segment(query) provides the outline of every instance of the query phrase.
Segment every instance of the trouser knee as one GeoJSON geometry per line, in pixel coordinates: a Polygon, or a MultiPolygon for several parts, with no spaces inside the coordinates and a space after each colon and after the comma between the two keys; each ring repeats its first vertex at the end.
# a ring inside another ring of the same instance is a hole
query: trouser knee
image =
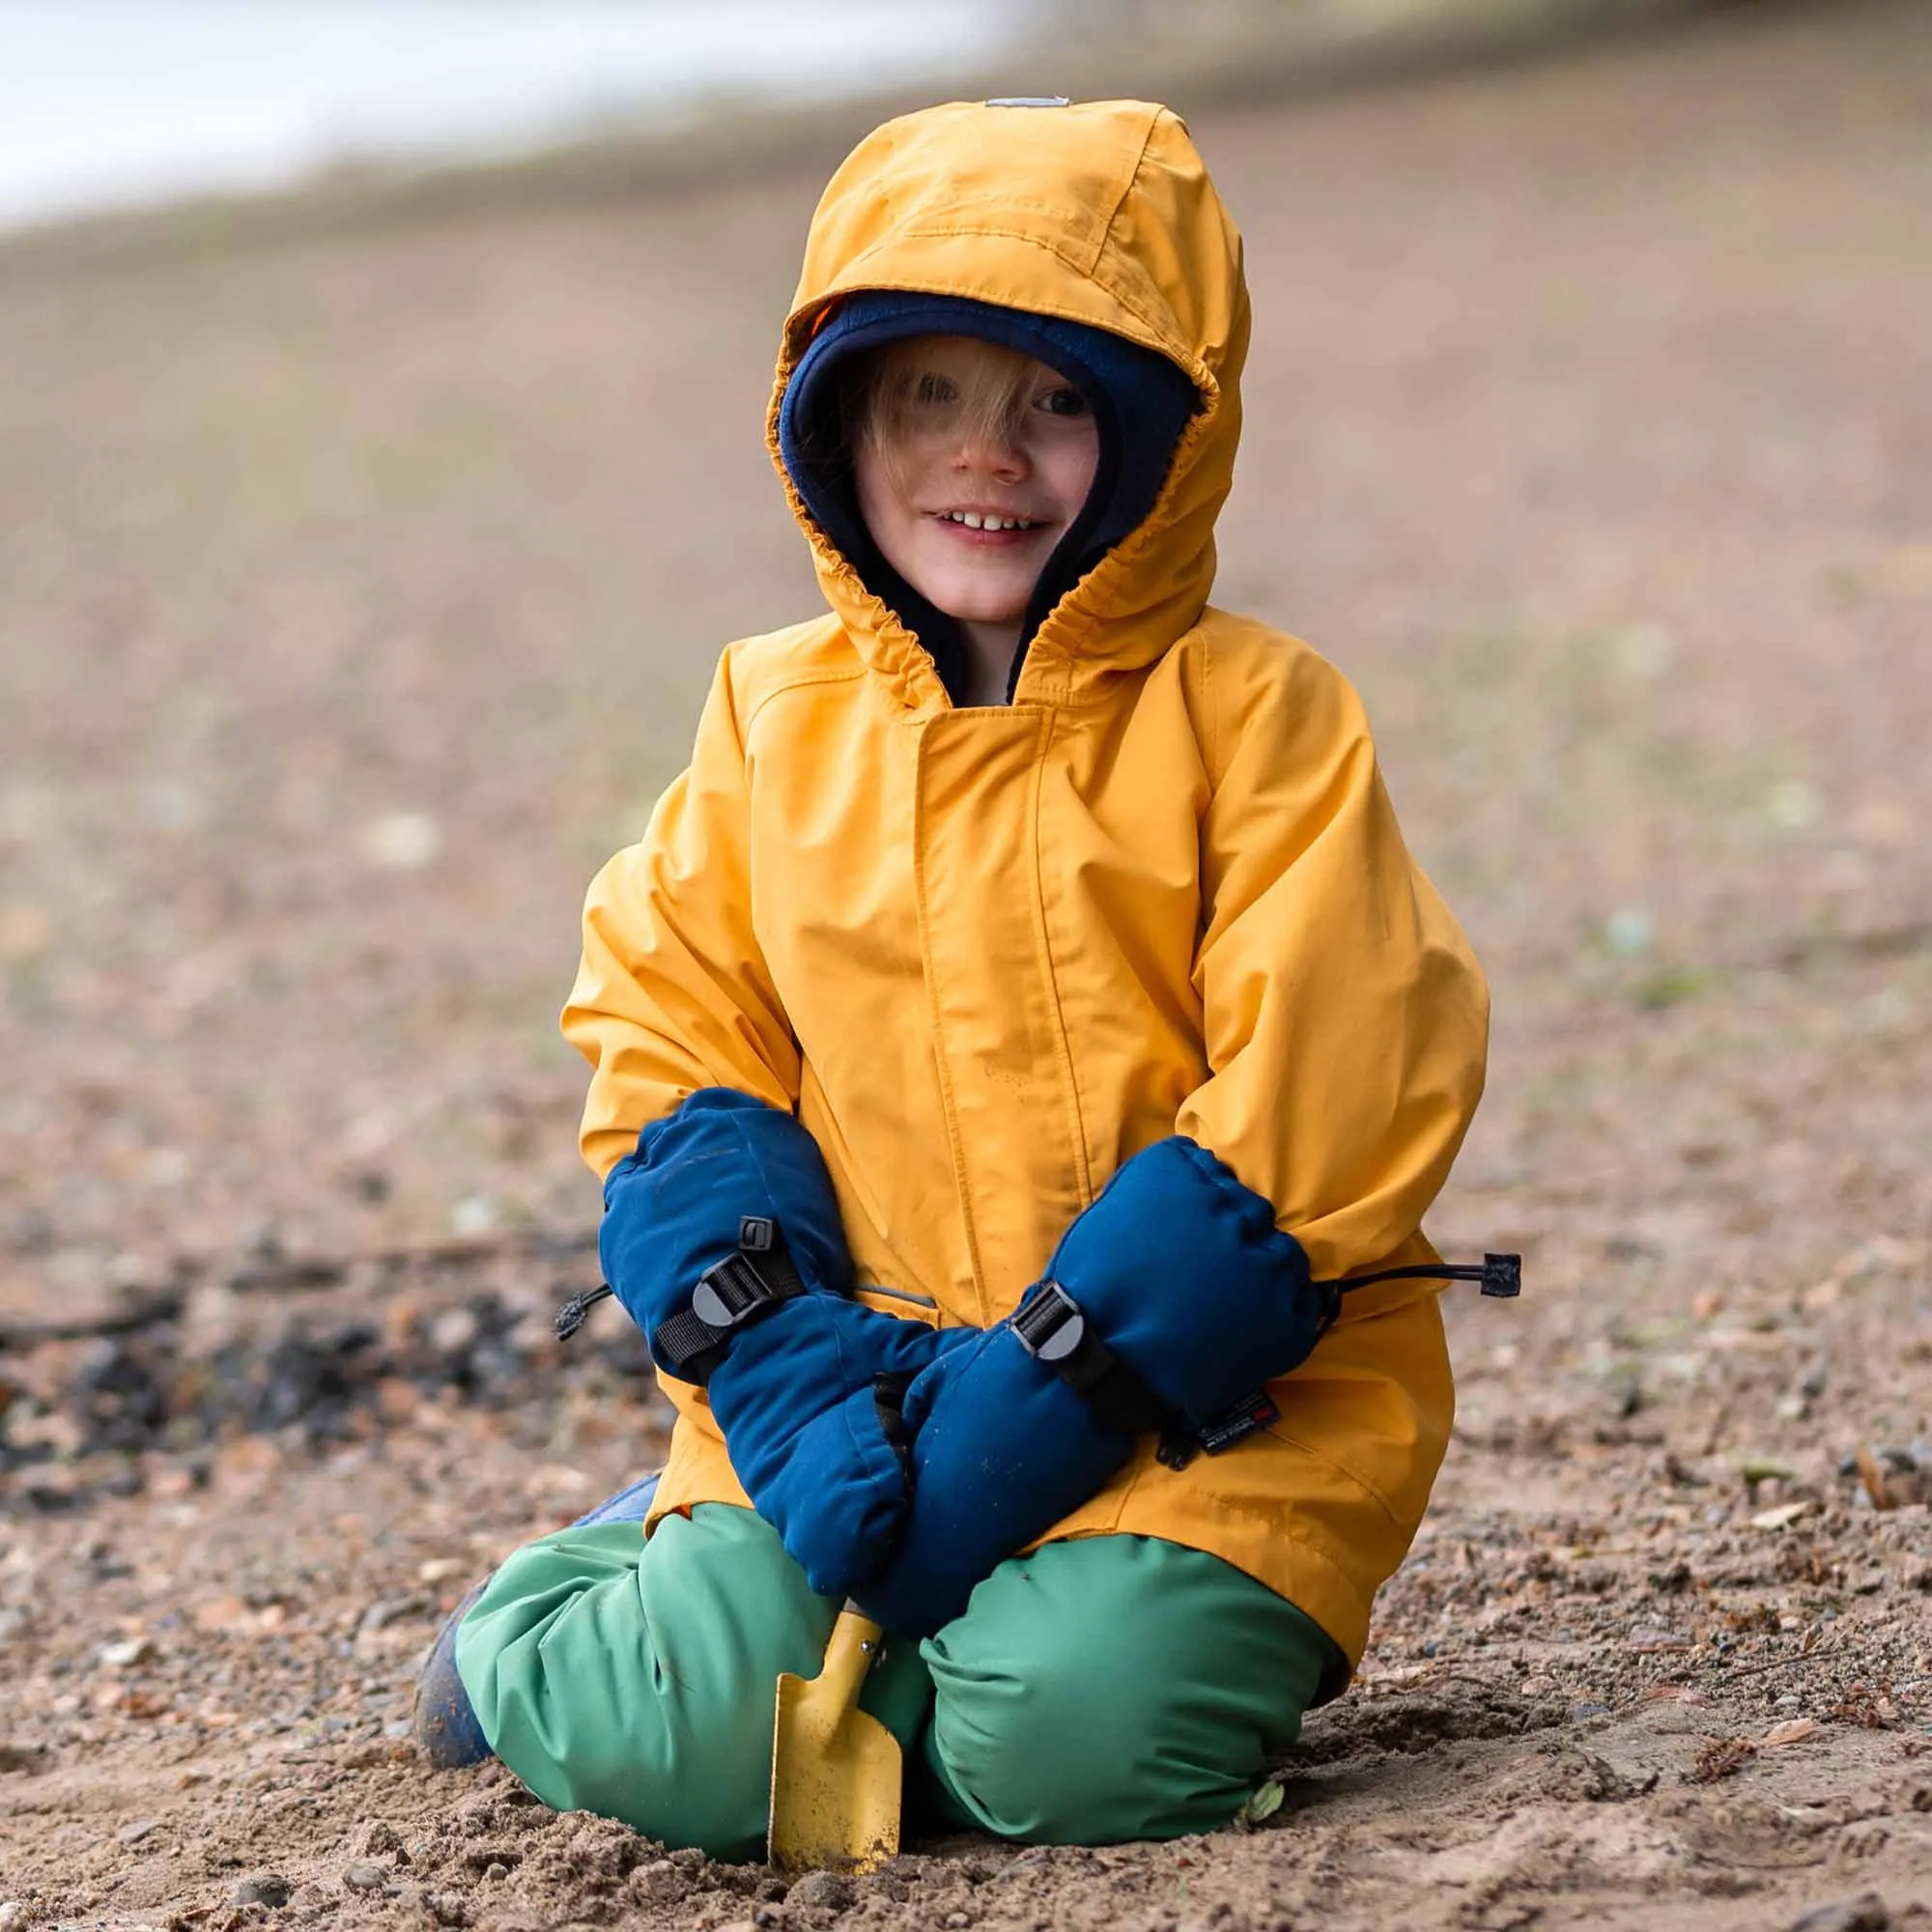
{"type": "Polygon", "coordinates": [[[749,1856],[762,1844],[768,1802],[776,1676],[781,1669],[812,1671],[835,1611],[812,1594],[763,1525],[746,1511],[717,1508],[664,1521],[647,1549],[636,1524],[581,1525],[525,1548],[500,1567],[458,1634],[458,1666],[493,1748],[537,1796],[557,1808],[583,1808],[616,1818],[653,1838],[724,1857],[749,1856]]]}
{"type": "Polygon", "coordinates": [[[1103,1843],[1209,1830],[1228,1822],[1275,1754],[1293,1741],[1333,1649],[1316,1625],[1273,1593],[1217,1558],[1156,1540],[1118,1536],[1059,1543],[1004,1565],[977,1591],[968,1611],[923,1648],[936,1693],[925,1756],[945,1809],[1001,1835],[1039,1842],[1103,1843]]]}
{"type": "MultiPolygon", "coordinates": [[[[457,1665],[491,1747],[538,1797],[555,1807],[596,1810],[665,1843],[735,1860],[761,1853],[768,1820],[777,1679],[781,1672],[816,1676],[838,1605],[814,1594],[771,1529],[747,1509],[699,1504],[689,1518],[667,1517],[646,1547],[636,1523],[582,1524],[521,1549],[499,1569],[458,1633],[457,1665]]],[[[926,1685],[916,1650],[908,1647],[873,1671],[865,1703],[904,1740],[918,1726],[926,1685]]]]}

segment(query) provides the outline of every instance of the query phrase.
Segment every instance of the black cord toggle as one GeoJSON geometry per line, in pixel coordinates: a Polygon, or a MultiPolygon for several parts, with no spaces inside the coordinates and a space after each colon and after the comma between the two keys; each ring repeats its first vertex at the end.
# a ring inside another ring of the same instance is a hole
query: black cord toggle
{"type": "Polygon", "coordinates": [[[613,1295],[614,1292],[608,1284],[599,1284],[596,1288],[572,1296],[560,1306],[554,1320],[554,1333],[559,1342],[567,1341],[582,1326],[589,1308],[597,1302],[613,1295]]]}

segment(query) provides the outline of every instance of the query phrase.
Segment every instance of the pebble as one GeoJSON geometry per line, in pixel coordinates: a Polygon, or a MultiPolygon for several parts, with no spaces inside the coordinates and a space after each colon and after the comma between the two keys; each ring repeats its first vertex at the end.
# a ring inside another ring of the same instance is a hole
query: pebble
{"type": "Polygon", "coordinates": [[[361,829],[360,844],[365,861],[382,869],[408,871],[418,870],[432,864],[443,850],[444,837],[440,823],[431,814],[420,811],[398,811],[377,818],[361,829]]]}
{"type": "Polygon", "coordinates": [[[158,1821],[154,1819],[146,1819],[132,1822],[119,1829],[116,1834],[118,1840],[123,1844],[133,1845],[143,1840],[156,1829],[158,1821]]]}
{"type": "Polygon", "coordinates": [[[1894,1921],[1879,1893],[1868,1891],[1855,1898],[1836,1901],[1810,1909],[1790,1922],[1789,1932],[1888,1932],[1894,1921]]]}
{"type": "Polygon", "coordinates": [[[421,1597],[410,1595],[379,1600],[370,1604],[360,1618],[359,1628],[365,1631],[379,1631],[393,1623],[426,1614],[421,1597]]]}
{"type": "Polygon", "coordinates": [[[381,1865],[358,1861],[348,1865],[343,1876],[343,1884],[352,1890],[373,1891],[382,1889],[388,1882],[389,1872],[381,1865]]]}
{"type": "Polygon", "coordinates": [[[474,1348],[481,1332],[481,1323],[477,1311],[466,1305],[440,1312],[430,1321],[428,1335],[432,1347],[444,1353],[455,1354],[474,1348]]]}
{"type": "Polygon", "coordinates": [[[849,1909],[854,1902],[855,1894],[851,1882],[836,1873],[822,1872],[808,1872],[789,1888],[785,1900],[787,1906],[799,1909],[822,1910],[838,1913],[849,1909]]]}
{"type": "Polygon", "coordinates": [[[0,1932],[12,1932],[25,1921],[25,1906],[19,1901],[0,1901],[0,1932]]]}
{"type": "Polygon", "coordinates": [[[242,1881],[235,1889],[232,1901],[238,1906],[256,1904],[271,1908],[280,1908],[288,1903],[293,1891],[292,1882],[276,1873],[264,1873],[242,1881]]]}
{"type": "Polygon", "coordinates": [[[1687,1634],[1657,1626],[1639,1625],[1631,1628],[1627,1640],[1630,1648],[1642,1653],[1668,1651],[1687,1651],[1692,1648],[1692,1639],[1687,1634]]]}
{"type": "Polygon", "coordinates": [[[1568,1719],[1573,1724],[1585,1722],[1597,1718],[1609,1715],[1609,1707],[1600,1702],[1582,1701],[1572,1705],[1568,1719]]]}
{"type": "Polygon", "coordinates": [[[99,1653],[99,1662],[101,1666],[113,1669],[131,1668],[152,1661],[156,1655],[156,1648],[151,1639],[143,1636],[103,1646],[99,1653]]]}

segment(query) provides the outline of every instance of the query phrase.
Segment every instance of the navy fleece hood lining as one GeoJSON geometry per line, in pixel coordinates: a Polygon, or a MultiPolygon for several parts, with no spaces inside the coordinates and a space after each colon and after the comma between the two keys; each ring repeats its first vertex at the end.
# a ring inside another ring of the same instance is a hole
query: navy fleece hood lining
{"type": "Polygon", "coordinates": [[[962,298],[895,291],[864,291],[840,298],[823,319],[791,372],[780,409],[780,454],[802,502],[868,590],[881,599],[930,656],[952,701],[963,700],[967,660],[960,625],[919,594],[884,560],[858,512],[850,452],[831,420],[838,399],[833,373],[857,354],[919,334],[956,334],[998,344],[1038,359],[1078,388],[1095,413],[1100,459],[1087,501],[1044,565],[1026,612],[1005,694],[1010,702],[1031,639],[1058,602],[1114,546],[1139,526],[1158,497],[1182,431],[1201,399],[1186,372],[1165,357],[1127,339],[1085,325],[962,298]]]}

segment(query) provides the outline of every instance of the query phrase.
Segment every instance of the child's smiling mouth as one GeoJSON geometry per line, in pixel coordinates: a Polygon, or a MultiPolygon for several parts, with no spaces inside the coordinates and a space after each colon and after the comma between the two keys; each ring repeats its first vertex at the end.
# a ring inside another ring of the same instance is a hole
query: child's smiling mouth
{"type": "Polygon", "coordinates": [[[929,520],[942,526],[950,535],[976,546],[1009,544],[1032,538],[1047,526],[1046,521],[976,508],[957,508],[928,513],[929,520]]]}

